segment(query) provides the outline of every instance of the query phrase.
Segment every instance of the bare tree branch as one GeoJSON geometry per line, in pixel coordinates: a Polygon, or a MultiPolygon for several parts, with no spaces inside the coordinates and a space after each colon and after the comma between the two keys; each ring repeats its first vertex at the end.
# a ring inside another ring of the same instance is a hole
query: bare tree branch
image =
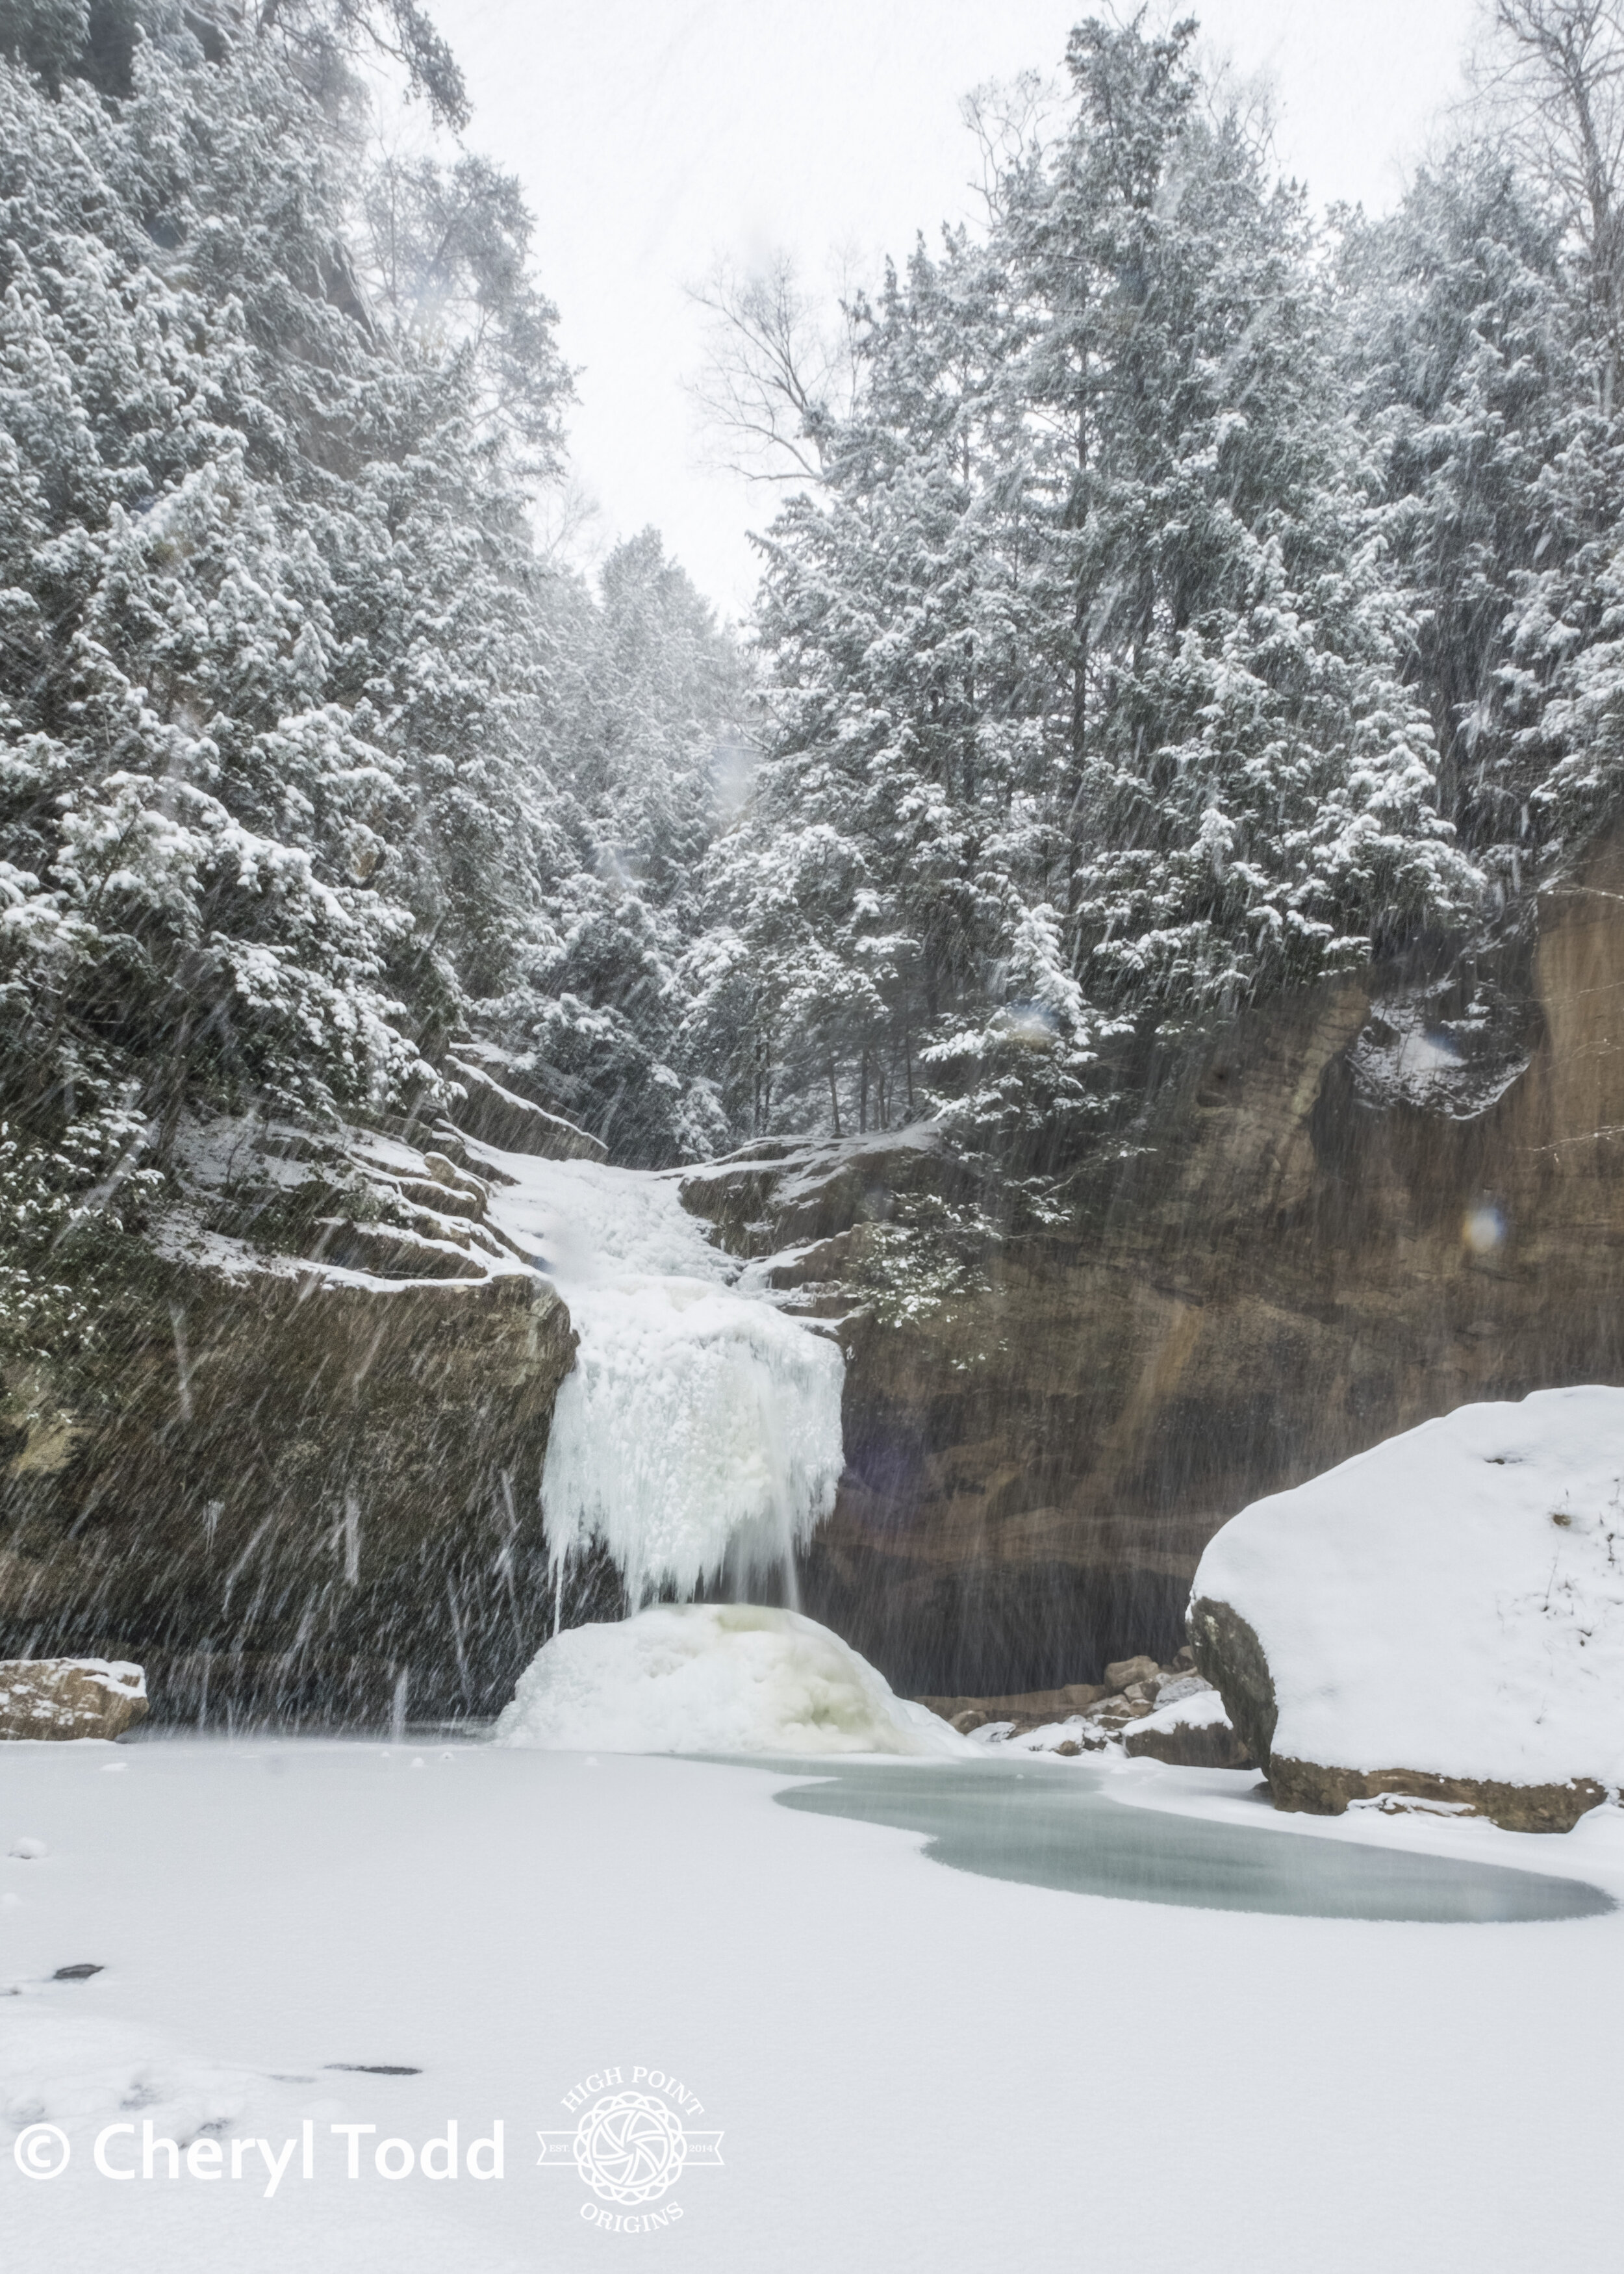
{"type": "Polygon", "coordinates": [[[861,336],[865,320],[860,298],[840,301],[835,316],[801,290],[793,260],[779,253],[763,268],[744,275],[723,264],[689,297],[710,318],[708,365],[694,391],[724,446],[723,465],[752,479],[820,482],[831,432],[854,408],[860,382],[861,336]]]}

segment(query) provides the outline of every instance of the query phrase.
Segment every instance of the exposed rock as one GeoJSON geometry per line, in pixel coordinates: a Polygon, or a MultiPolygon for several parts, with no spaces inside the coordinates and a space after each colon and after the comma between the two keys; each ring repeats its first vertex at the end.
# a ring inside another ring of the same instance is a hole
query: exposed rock
{"type": "Polygon", "coordinates": [[[1187,1674],[1176,1674],[1160,1683],[1155,1692],[1158,1711],[1192,1697],[1213,1695],[1214,1686],[1199,1674],[1192,1671],[1187,1674]]]}
{"type": "Polygon", "coordinates": [[[1567,1833],[1582,1816],[1607,1799],[1607,1790],[1591,1779],[1577,1778],[1563,1783],[1517,1784],[1492,1780],[1458,1778],[1418,1770],[1395,1769],[1372,1773],[1342,1769],[1289,1759],[1276,1752],[1268,1763],[1268,1783],[1276,1808],[1326,1815],[1342,1815],[1352,1803],[1387,1795],[1407,1796],[1425,1803],[1452,1803],[1463,1812],[1487,1817],[1505,1829],[1532,1833],[1567,1833]]]}
{"type": "Polygon", "coordinates": [[[943,1718],[955,1721],[965,1712],[978,1713],[983,1721],[1005,1718],[1027,1719],[1034,1722],[1061,1719],[1087,1709],[1108,1694],[1100,1684],[1069,1684],[1054,1690],[998,1697],[976,1698],[923,1697],[914,1700],[943,1718]]]}
{"type": "Polygon", "coordinates": [[[1189,1617],[1196,1660],[1202,1675],[1218,1690],[1237,1737],[1252,1760],[1267,1769],[1279,1712],[1272,1675],[1259,1640],[1245,1620],[1229,1604],[1199,1598],[1192,1602],[1189,1617]]]}
{"type": "Polygon", "coordinates": [[[976,1696],[1038,1689],[1143,1649],[1169,1659],[1180,1643],[1190,1583],[1205,1541],[1235,1511],[1433,1413],[1561,1382],[1624,1380],[1624,1317],[1616,1298],[1624,1223],[1624,834],[1598,844],[1577,875],[1541,897],[1537,936],[1522,965],[1506,960],[1485,1011],[1480,980],[1442,988],[1425,975],[1388,970],[1277,998],[1203,1043],[1129,1073],[1146,1099],[1132,1140],[1082,1166],[1066,1188],[1074,1217],[1021,1230],[923,1132],[813,1148],[776,1141],[684,1180],[684,1195],[741,1254],[791,1254],[768,1271],[844,1323],[847,1477],[803,1575],[803,1600],[906,1690],[976,1696]],[[1417,1035],[1430,1071],[1417,1086],[1417,1035]]]}
{"type": "Polygon", "coordinates": [[[607,1149],[601,1141],[569,1121],[509,1089],[467,1058],[452,1059],[448,1071],[465,1094],[449,1108],[455,1123],[465,1134],[500,1150],[560,1159],[578,1158],[607,1160],[607,1149]]]}
{"type": "Polygon", "coordinates": [[[71,1373],[6,1383],[10,1437],[0,1474],[0,1644],[60,1655],[139,1654],[160,1718],[276,1714],[296,1721],[496,1709],[551,1624],[552,1591],[537,1489],[557,1386],[573,1362],[575,1337],[553,1285],[460,1211],[437,1217],[444,1246],[388,1217],[409,1184],[479,1197],[473,1176],[443,1151],[441,1172],[399,1139],[357,1130],[332,1141],[222,1121],[184,1136],[179,1150],[190,1196],[159,1229],[139,1266],[103,1298],[95,1343],[71,1373]],[[319,1255],[327,1217],[345,1229],[319,1255]]]}
{"type": "Polygon", "coordinates": [[[64,1966],[56,1969],[51,1978],[56,1981],[67,1982],[83,1982],[107,1969],[99,1962],[81,1962],[64,1966]]]}
{"type": "Polygon", "coordinates": [[[1110,1664],[1104,1668],[1104,1687],[1110,1691],[1131,1693],[1134,1688],[1156,1676],[1160,1671],[1156,1660],[1147,1655],[1141,1654],[1110,1664]]]}
{"type": "Polygon", "coordinates": [[[0,1660],[0,1739],[116,1739],[146,1715],[147,1709],[144,1669],[133,1662],[86,1658],[0,1660]]]}
{"type": "Polygon", "coordinates": [[[1193,1692],[1161,1706],[1143,1721],[1124,1731],[1123,1749],[1129,1757],[1151,1757],[1174,1766],[1243,1770],[1259,1766],[1230,1724],[1217,1692],[1203,1683],[1193,1692]]]}

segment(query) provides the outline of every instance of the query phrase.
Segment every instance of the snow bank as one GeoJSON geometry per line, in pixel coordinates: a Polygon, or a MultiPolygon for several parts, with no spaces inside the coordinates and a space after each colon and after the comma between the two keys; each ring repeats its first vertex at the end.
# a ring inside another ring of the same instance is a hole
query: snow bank
{"type": "Polygon", "coordinates": [[[844,1363],[838,1345],[756,1295],[743,1295],[726,1284],[737,1263],[711,1246],[681,1204],[674,1179],[591,1163],[494,1155],[513,1181],[492,1196],[492,1216],[555,1280],[580,1338],[576,1365],[559,1391],[542,1481],[543,1505],[555,1566],[598,1538],[623,1573],[634,1602],[665,1586],[686,1594],[726,1566],[746,1583],[751,1572],[782,1565],[831,1509],[843,1461],[841,1409],[844,1363]]]}
{"type": "Polygon", "coordinates": [[[496,1742],[513,1747],[615,1752],[697,1752],[816,1755],[861,1753],[971,1756],[975,1749],[927,1709],[897,1698],[879,1673],[829,1630],[793,1612],[752,1606],[663,1605],[618,1623],[584,1625],[557,1635],[534,1658],[497,1725],[496,1742]]]}
{"type": "Polygon", "coordinates": [[[1522,1786],[1589,1777],[1605,1788],[1624,1783],[1624,1389],[1578,1388],[1536,1393],[1519,1404],[1476,1404],[1388,1441],[1295,1490],[1254,1502],[1220,1531],[1201,1557],[1192,1596],[1231,1606],[1258,1635],[1280,1711],[1273,1751],[1286,1758],[1365,1773],[1400,1768],[1522,1786]]]}

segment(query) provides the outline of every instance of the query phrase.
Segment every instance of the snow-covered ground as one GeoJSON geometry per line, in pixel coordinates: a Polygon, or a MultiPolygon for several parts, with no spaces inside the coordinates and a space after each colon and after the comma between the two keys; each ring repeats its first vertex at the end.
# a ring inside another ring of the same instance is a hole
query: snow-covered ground
{"type": "Polygon", "coordinates": [[[578,1161],[553,1161],[470,1145],[472,1154],[500,1167],[505,1178],[491,1200],[492,1216],[559,1286],[581,1341],[575,1369],[560,1389],[543,1478],[543,1502],[555,1557],[571,1555],[597,1535],[625,1575],[632,1601],[665,1584],[685,1593],[726,1567],[746,1585],[753,1573],[782,1566],[831,1508],[843,1460],[840,1406],[845,1363],[834,1340],[779,1310],[756,1276],[740,1284],[741,1265],[712,1245],[678,1197],[678,1179],[578,1161]]]}
{"type": "MultiPolygon", "coordinates": [[[[1550,2258],[1602,2267],[1616,2257],[1624,1912],[1549,1924],[1428,1926],[1274,1916],[1067,1894],[943,1869],[909,1833],[786,1811],[771,1799],[796,1773],[687,1759],[538,1752],[426,1737],[402,1745],[305,1742],[11,1744],[0,1752],[0,1976],[21,1992],[0,2002],[0,2105],[11,2127],[54,2122],[73,2149],[60,2177],[31,2180],[0,2153],[0,2221],[8,2266],[117,2265],[123,2274],[488,2274],[597,2266],[621,2256],[708,2273],[988,2274],[1130,2267],[1138,2274],[1513,2274],[1550,2258]],[[654,2233],[608,2231],[572,2165],[538,2164],[538,2134],[575,2124],[568,2099],[612,2069],[658,2071],[695,2131],[720,2130],[720,2165],[695,2163],[659,2203],[682,2214],[654,2233]],[[503,2123],[502,2178],[379,2177],[378,2143],[490,2140],[503,2123]],[[146,2120],[223,2176],[139,2177],[146,2120]],[[92,2143],[114,2124],[103,2157],[133,2180],[100,2176],[92,2143]],[[86,1981],[49,1979],[81,1962],[105,1969],[86,1981]]],[[[1272,1817],[1248,1796],[1253,1779],[1136,1762],[1106,1778],[1113,1803],[1221,1818],[1260,1841],[1372,1842],[1575,1875],[1624,1893],[1624,1821],[1609,1808],[1560,1840],[1363,1811],[1333,1825],[1272,1817]]]]}

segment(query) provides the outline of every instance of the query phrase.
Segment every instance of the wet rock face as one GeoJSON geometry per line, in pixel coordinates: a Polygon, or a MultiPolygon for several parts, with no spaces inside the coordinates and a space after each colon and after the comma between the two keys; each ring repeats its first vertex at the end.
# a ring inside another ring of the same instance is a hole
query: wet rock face
{"type": "Polygon", "coordinates": [[[1538,936],[1519,968],[1447,982],[1387,971],[1301,991],[1250,1013],[1185,1058],[1149,1069],[1134,1141],[1079,1171],[1068,1220],[1019,1234],[918,1132],[837,1148],[772,1141],[686,1180],[684,1199],[803,1303],[844,1321],[847,1475],[804,1573],[803,1600],[910,1694],[1002,1695],[1101,1678],[1106,1663],[1141,1649],[1168,1660],[1182,1640],[1189,1585],[1204,1544],[1234,1512],[1439,1412],[1568,1382],[1624,1382],[1624,1311],[1617,1299],[1624,1221],[1624,837],[1597,846],[1582,873],[1541,901],[1538,936]]]}
{"type": "Polygon", "coordinates": [[[147,1709],[143,1668],[134,1663],[94,1659],[0,1660],[0,1739],[115,1740],[146,1715],[147,1709]]]}
{"type": "MultiPolygon", "coordinates": [[[[0,1645],[14,1654],[138,1656],[147,1668],[157,1719],[191,1721],[264,1716],[328,1721],[496,1710],[550,1627],[553,1603],[538,1491],[553,1400],[575,1348],[567,1309],[545,1279],[518,1261],[485,1220],[481,1179],[442,1149],[423,1153],[362,1134],[350,1149],[365,1173],[342,1184],[331,1161],[301,1182],[289,1159],[276,1246],[209,1228],[211,1194],[240,1187],[202,1181],[149,1254],[140,1276],[108,1295],[94,1349],[73,1372],[7,1383],[14,1420],[0,1478],[0,1645]],[[332,1192],[373,1211],[365,1243],[330,1238],[332,1192]]],[[[238,1181],[264,1198],[264,1163],[238,1181]]]]}

